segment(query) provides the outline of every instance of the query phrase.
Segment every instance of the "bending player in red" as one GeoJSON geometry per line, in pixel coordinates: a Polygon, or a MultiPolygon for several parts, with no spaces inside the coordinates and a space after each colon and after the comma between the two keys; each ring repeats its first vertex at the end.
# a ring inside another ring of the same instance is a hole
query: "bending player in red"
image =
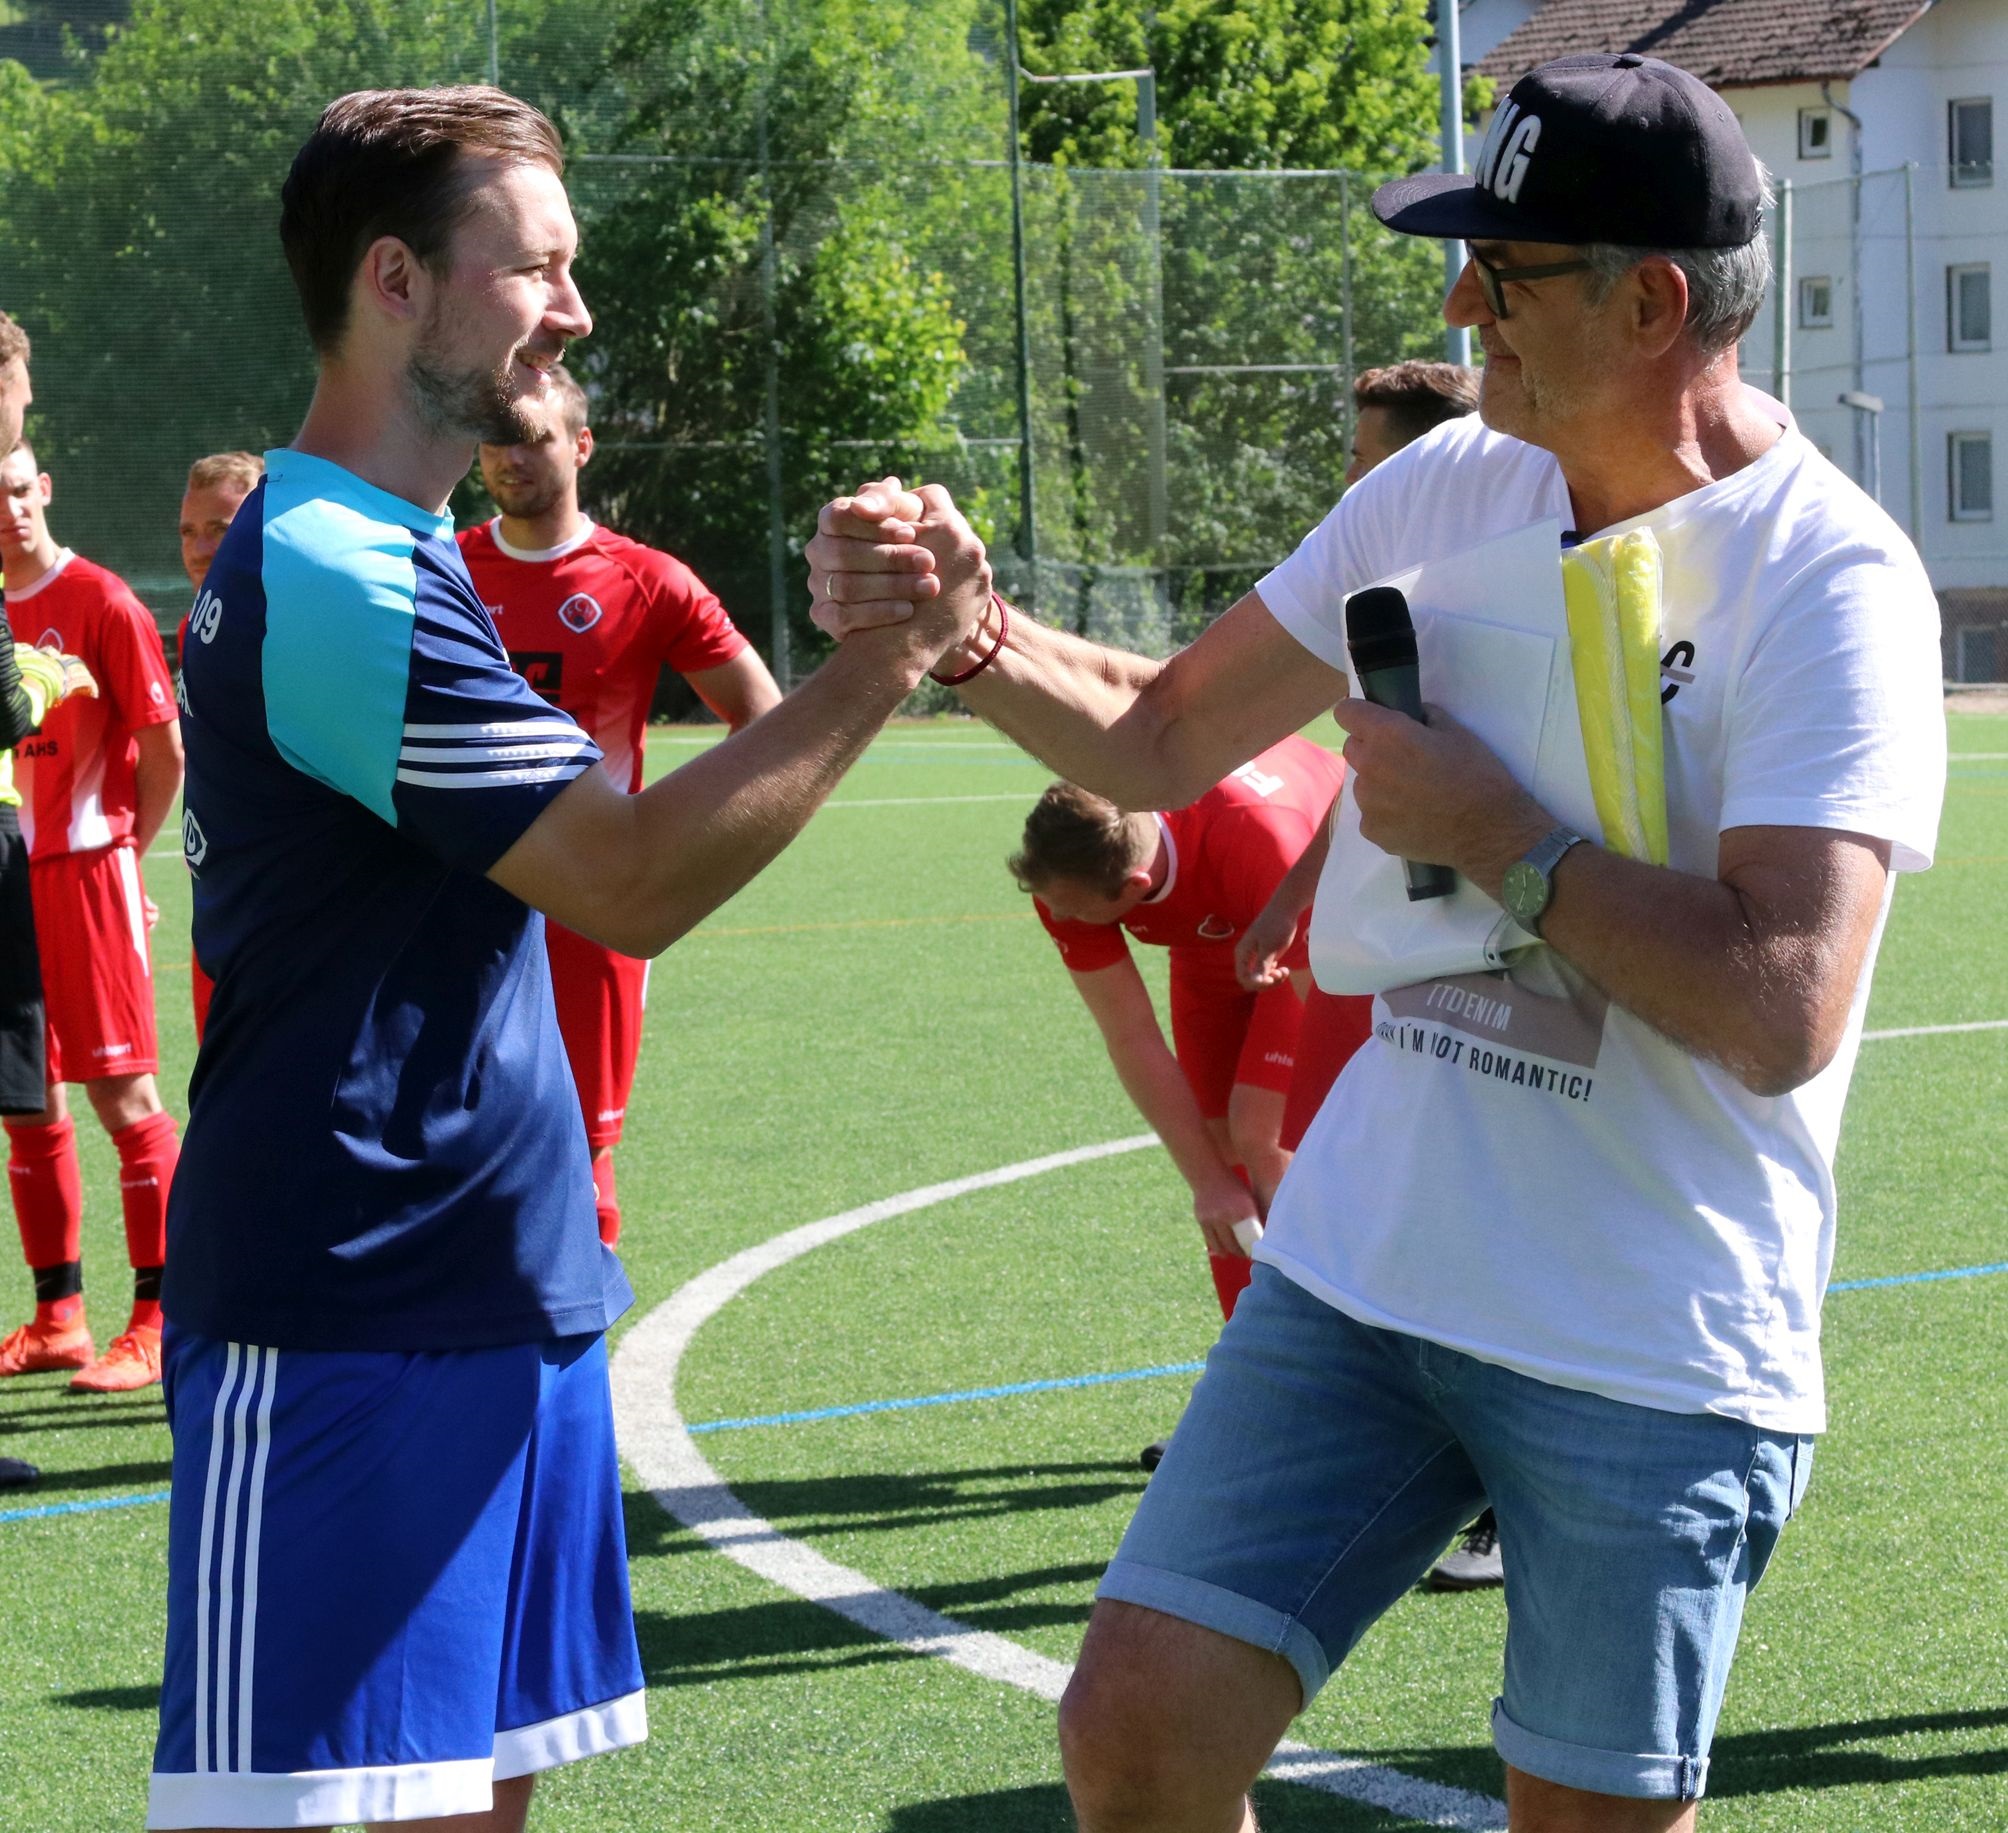
{"type": "MultiPolygon", "coordinates": [[[[1237,982],[1234,944],[1310,841],[1343,780],[1339,759],[1302,738],[1290,738],[1246,764],[1187,807],[1165,813],[1127,813],[1070,783],[1049,786],[1026,821],[1022,849],[1008,864],[1058,946],[1128,1094],[1164,1144],[1190,1188],[1223,1316],[1230,1315],[1252,1272],[1249,1251],[1290,1155],[1279,1139],[1295,1060],[1302,1005],[1286,974],[1258,992],[1237,982]],[[1170,948],[1171,1048],[1125,938],[1170,948]]],[[[1306,964],[1301,937],[1286,953],[1286,966],[1306,964]]]]}
{"type": "MultiPolygon", "coordinates": [[[[195,601],[200,599],[205,575],[239,507],[264,475],[264,462],[255,454],[242,450],[207,455],[190,466],[179,516],[179,538],[182,561],[195,601]]],[[[214,983],[190,951],[191,992],[197,1041],[202,1040],[214,983]]],[[[192,611],[180,621],[176,657],[186,659],[192,611]]]]}
{"type": "MultiPolygon", "coordinates": [[[[734,732],[779,703],[781,693],[764,663],[710,591],[682,561],[596,525],[580,509],[578,475],[594,451],[586,397],[562,365],[551,371],[554,417],[535,443],[478,448],[482,476],[501,514],[458,537],[468,571],[509,652],[511,664],[543,697],[570,714],[602,748],[605,772],[631,794],[641,790],[645,729],[660,672],[665,665],[679,673],[734,732]]],[[[621,1137],[640,1044],[649,963],[615,953],[554,922],[546,930],[557,1016],[580,1097],[593,1166],[601,1238],[612,1246],[622,1227],[611,1152],[621,1137]]]]}
{"type": "Polygon", "coordinates": [[[10,1187],[37,1298],[35,1317],[0,1341],[0,1376],[74,1368],[73,1390],[104,1392],[141,1388],[160,1380],[160,1292],[167,1200],[177,1154],[175,1122],[163,1109],[154,1078],[158,1063],[145,901],[139,862],[173,805],[183,772],[175,701],[153,619],[118,577],[54,543],[45,519],[53,488],[24,443],[0,460],[0,552],[8,617],[24,640],[79,657],[99,684],[99,697],[66,700],[16,752],[46,1004],[48,1103],[41,1115],[8,1121],[10,1187]],[[81,1300],[81,1174],[63,1084],[80,1082],[116,1149],[135,1300],[128,1325],[98,1359],[81,1300]]]}

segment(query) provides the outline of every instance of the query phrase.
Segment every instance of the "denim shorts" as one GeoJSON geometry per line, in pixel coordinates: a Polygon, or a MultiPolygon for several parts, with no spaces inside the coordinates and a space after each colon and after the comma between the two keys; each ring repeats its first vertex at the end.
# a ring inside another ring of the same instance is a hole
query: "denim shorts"
{"type": "Polygon", "coordinates": [[[1561,1786],[1618,1796],[1688,1799],[1704,1793],[1708,1754],[1748,1592],[1761,1575],[1810,1474],[1812,1441],[1717,1415],[1664,1412],[1546,1383],[1413,1336],[1365,1326],[1310,1295],[1269,1265],[1257,1265],[1098,1593],[1181,1618],[1281,1655],[1296,1669],[1307,1704],[1374,1621],[1417,1582],[1451,1538],[1489,1501],[1499,1521],[1508,1623],[1502,1696],[1492,1706],[1494,1745],[1508,1765],[1561,1786]]]}

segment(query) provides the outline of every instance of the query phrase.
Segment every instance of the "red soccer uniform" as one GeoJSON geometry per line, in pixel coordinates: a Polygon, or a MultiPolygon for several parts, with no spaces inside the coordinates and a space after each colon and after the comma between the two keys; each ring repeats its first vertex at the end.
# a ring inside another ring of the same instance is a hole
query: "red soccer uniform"
{"type": "MultiPolygon", "coordinates": [[[[1034,905],[1070,971],[1092,973],[1127,958],[1127,936],[1170,949],[1172,1025],[1175,1052],[1203,1115],[1225,1116],[1230,1089],[1238,1083],[1286,1092],[1293,1067],[1299,1001],[1286,985],[1273,1000],[1243,990],[1234,976],[1233,947],[1243,930],[1264,908],[1283,876],[1312,840],[1344,778],[1341,760],[1308,741],[1294,736],[1262,753],[1183,809],[1157,815],[1171,859],[1164,889],[1115,925],[1055,920],[1038,899],[1034,905]]],[[[1307,966],[1306,943],[1301,932],[1284,958],[1290,967],[1307,966]]]]}
{"type": "Polygon", "coordinates": [[[80,657],[98,684],[97,696],[73,696],[51,713],[38,732],[16,750],[23,831],[35,863],[131,841],[135,814],[136,732],[177,718],[172,686],[152,616],[117,576],[64,548],[50,571],[24,590],[5,593],[6,612],[18,639],[80,657]]]}
{"type": "Polygon", "coordinates": [[[572,716],[600,745],[608,774],[632,793],[641,787],[644,731],[660,671],[666,665],[684,676],[721,666],[748,646],[716,597],[682,561],[593,524],[559,548],[534,552],[509,548],[500,541],[499,518],[458,535],[465,563],[516,668],[542,696],[572,716]]]}
{"type": "MultiPolygon", "coordinates": [[[[458,537],[471,578],[495,621],[513,665],[539,693],[572,716],[601,745],[608,774],[633,794],[641,789],[644,733],[659,674],[665,665],[685,675],[716,668],[738,656],[748,645],[715,596],[682,561],[593,524],[556,549],[531,552],[504,545],[497,518],[458,537]]],[[[587,1138],[596,1153],[619,1142],[638,1060],[648,964],[611,951],[553,922],[546,925],[556,1011],[581,1103],[587,1138]]],[[[620,1228],[609,1160],[595,1160],[602,1238],[614,1243],[620,1228]]]]}

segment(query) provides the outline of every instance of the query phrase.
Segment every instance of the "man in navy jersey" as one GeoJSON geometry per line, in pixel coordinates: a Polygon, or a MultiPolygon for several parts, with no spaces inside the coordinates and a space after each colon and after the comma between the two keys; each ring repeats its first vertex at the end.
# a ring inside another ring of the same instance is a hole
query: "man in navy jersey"
{"type": "Polygon", "coordinates": [[[478,442],[515,443],[531,435],[566,343],[592,327],[570,271],[577,244],[555,131],[539,112],[491,88],[356,93],[329,106],[286,180],[280,230],[320,365],[309,416],[230,526],[192,614],[183,685],[189,756],[183,848],[195,880],[194,941],[216,983],[170,1215],[166,1364],[174,1453],[166,1672],[149,1812],[152,1827],[314,1827],[427,1819],[470,1833],[523,1828],[535,1773],[645,1736],[642,1683],[629,1603],[603,1334],[632,1296],[596,1225],[589,1152],[553,1009],[543,916],[632,955],[655,955],[773,859],[970,618],[927,612],[877,644],[849,645],[779,709],[637,796],[607,778],[592,739],[517,676],[468,576],[443,507],[478,442]]]}

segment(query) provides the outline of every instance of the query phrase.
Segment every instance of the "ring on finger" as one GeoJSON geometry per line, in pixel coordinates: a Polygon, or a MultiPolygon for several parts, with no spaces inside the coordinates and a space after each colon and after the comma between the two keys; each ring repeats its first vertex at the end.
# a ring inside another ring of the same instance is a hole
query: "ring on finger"
{"type": "Polygon", "coordinates": [[[832,603],[836,602],[835,585],[836,576],[833,572],[825,575],[823,595],[826,600],[832,603]]]}

